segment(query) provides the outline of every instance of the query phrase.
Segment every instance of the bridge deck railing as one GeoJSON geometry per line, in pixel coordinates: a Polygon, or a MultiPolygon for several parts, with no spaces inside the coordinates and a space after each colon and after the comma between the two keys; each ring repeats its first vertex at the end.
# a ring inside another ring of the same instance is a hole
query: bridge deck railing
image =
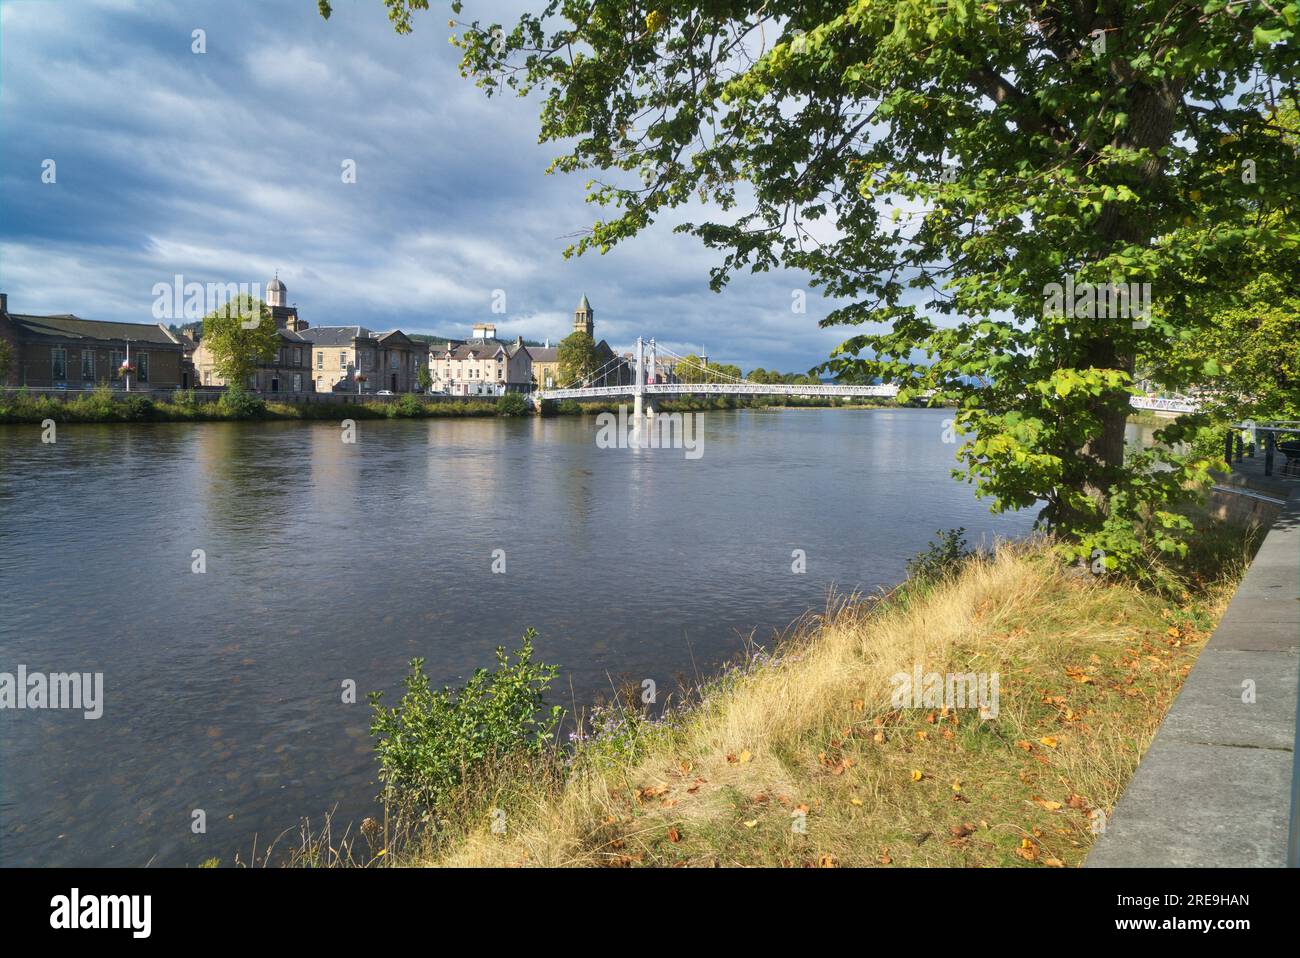
{"type": "MultiPolygon", "coordinates": [[[[892,397],[897,395],[898,387],[893,385],[777,384],[736,383],[652,383],[642,387],[642,395],[698,395],[705,394],[827,396],[875,396],[892,397]]],[[[541,390],[537,395],[542,399],[582,399],[633,395],[637,389],[634,384],[627,385],[541,390]]]]}

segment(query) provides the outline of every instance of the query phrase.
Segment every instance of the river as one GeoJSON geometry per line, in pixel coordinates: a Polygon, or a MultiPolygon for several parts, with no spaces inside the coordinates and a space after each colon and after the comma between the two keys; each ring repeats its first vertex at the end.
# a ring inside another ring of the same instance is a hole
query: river
{"type": "Polygon", "coordinates": [[[621,678],[652,679],[664,691],[733,657],[751,634],[763,644],[834,591],[873,590],[901,580],[907,561],[941,529],[965,525],[972,542],[1026,533],[1030,513],[995,515],[950,473],[955,446],[943,442],[944,409],[789,409],[709,412],[703,416],[699,459],[676,449],[599,449],[592,417],[359,421],[353,445],[335,423],[64,425],[49,445],[36,427],[0,426],[0,672],[103,672],[103,717],[89,720],[72,710],[0,710],[0,865],[193,865],[214,856],[226,863],[336,806],[338,821],[370,814],[377,789],[365,692],[383,688],[392,701],[411,657],[423,656],[434,684],[457,684],[530,626],[539,630],[538,658],[561,666],[554,702],[583,705],[621,678]],[[342,701],[346,680],[356,682],[357,704],[342,701]],[[792,572],[795,549],[806,555],[806,573],[792,572]],[[194,810],[203,810],[207,831],[194,834],[194,810]]]}

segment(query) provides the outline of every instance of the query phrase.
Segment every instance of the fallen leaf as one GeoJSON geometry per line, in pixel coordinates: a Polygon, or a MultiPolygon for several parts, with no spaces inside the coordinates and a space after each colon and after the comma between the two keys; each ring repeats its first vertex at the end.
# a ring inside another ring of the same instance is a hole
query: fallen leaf
{"type": "Polygon", "coordinates": [[[681,841],[681,836],[676,828],[670,828],[667,836],[670,842],[677,843],[681,841]]]}
{"type": "Polygon", "coordinates": [[[1056,738],[1049,736],[1044,736],[1038,740],[1040,744],[1053,749],[1057,748],[1058,742],[1056,738]]]}
{"type": "Polygon", "coordinates": [[[922,771],[918,770],[912,770],[911,775],[911,780],[914,782],[918,782],[922,780],[924,776],[922,771]]]}
{"type": "Polygon", "coordinates": [[[1031,796],[1031,801],[1048,811],[1057,811],[1063,807],[1061,802],[1054,801],[1045,799],[1038,796],[1031,796]]]}

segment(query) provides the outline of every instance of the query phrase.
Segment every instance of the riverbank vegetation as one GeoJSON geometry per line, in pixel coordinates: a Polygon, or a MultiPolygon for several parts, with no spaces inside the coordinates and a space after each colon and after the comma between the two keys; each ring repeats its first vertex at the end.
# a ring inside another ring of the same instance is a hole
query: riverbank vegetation
{"type": "Polygon", "coordinates": [[[563,725],[570,741],[539,744],[557,717],[537,708],[552,674],[533,664],[528,642],[513,666],[502,656],[497,677],[475,676],[478,690],[433,700],[417,678],[408,679],[407,698],[374,719],[389,814],[345,836],[305,833],[297,864],[488,866],[1074,866],[1082,862],[1232,593],[1254,539],[1229,527],[1204,524],[1190,557],[1164,569],[1162,590],[1061,563],[1053,543],[1039,539],[973,555],[953,532],[912,563],[909,580],[887,595],[845,598],[801,622],[778,641],[753,645],[746,657],[700,688],[679,691],[655,714],[641,704],[641,677],[628,675],[614,699],[563,725]],[[898,700],[900,675],[928,674],[998,677],[992,701],[898,700]],[[484,686],[504,688],[491,723],[447,707],[457,699],[482,704],[484,686]],[[497,734],[509,724],[513,740],[497,734]]]}
{"type": "MultiPolygon", "coordinates": [[[[127,394],[104,387],[73,398],[65,399],[17,390],[0,396],[0,423],[39,424],[48,419],[61,423],[317,420],[521,416],[532,413],[532,403],[521,393],[509,393],[497,398],[436,399],[409,394],[391,400],[367,399],[346,403],[327,402],[305,403],[268,401],[263,397],[239,390],[226,390],[218,400],[201,399],[193,390],[178,390],[164,401],[145,394],[127,394]]],[[[893,405],[892,400],[846,400],[835,397],[775,397],[722,396],[718,397],[690,397],[664,402],[661,407],[665,412],[745,408],[874,406],[893,405]]],[[[567,401],[545,404],[542,415],[590,415],[618,409],[619,403],[583,403],[567,401]]]]}

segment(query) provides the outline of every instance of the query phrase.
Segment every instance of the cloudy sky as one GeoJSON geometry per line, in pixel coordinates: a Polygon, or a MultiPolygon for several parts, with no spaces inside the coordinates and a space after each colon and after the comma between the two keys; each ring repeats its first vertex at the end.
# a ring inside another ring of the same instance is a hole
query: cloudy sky
{"type": "MultiPolygon", "coordinates": [[[[442,3],[418,18],[413,35],[394,35],[380,0],[335,0],[331,21],[320,20],[314,0],[141,0],[0,0],[0,284],[15,312],[70,312],[92,319],[150,322],[156,284],[180,274],[187,283],[267,282],[277,269],[303,319],[315,325],[348,324],[466,337],[473,321],[496,321],[499,336],[559,339],[569,331],[572,310],[585,292],[596,311],[596,333],[618,348],[649,335],[679,352],[704,348],[719,361],[800,372],[818,363],[847,332],[816,329],[828,306],[809,290],[806,315],[791,312],[791,290],[807,286],[800,273],[746,275],[717,295],[706,286],[716,256],[662,222],[619,250],[565,261],[561,251],[597,214],[582,201],[584,178],[543,175],[556,149],[537,143],[537,103],[485,96],[459,74],[442,3]],[[205,30],[207,53],[191,52],[193,30],[205,30]],[[505,291],[505,314],[492,313],[493,290],[505,291]],[[343,183],[342,163],[356,163],[356,183],[343,183]],[[54,159],[55,183],[42,182],[43,163],[54,159]]],[[[470,0],[469,18],[508,21],[519,0],[470,0]]]]}

